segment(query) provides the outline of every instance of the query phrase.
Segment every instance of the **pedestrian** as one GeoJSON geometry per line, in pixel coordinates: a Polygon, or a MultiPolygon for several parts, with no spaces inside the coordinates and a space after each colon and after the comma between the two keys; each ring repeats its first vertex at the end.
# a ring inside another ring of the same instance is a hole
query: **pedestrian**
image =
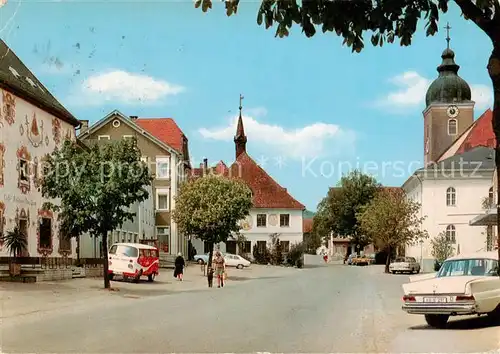
{"type": "Polygon", "coordinates": [[[224,258],[220,252],[221,251],[217,251],[214,258],[212,262],[212,267],[215,271],[216,276],[217,274],[218,288],[225,286],[224,285],[224,278],[225,266],[225,262],[224,258]]]}
{"type": "Polygon", "coordinates": [[[213,284],[214,270],[210,265],[207,270],[207,273],[208,285],[210,288],[213,287],[213,284]]]}
{"type": "Polygon", "coordinates": [[[181,253],[179,252],[175,261],[174,278],[176,278],[180,281],[184,280],[183,279],[183,272],[185,265],[185,263],[184,258],[183,258],[181,253]]]}

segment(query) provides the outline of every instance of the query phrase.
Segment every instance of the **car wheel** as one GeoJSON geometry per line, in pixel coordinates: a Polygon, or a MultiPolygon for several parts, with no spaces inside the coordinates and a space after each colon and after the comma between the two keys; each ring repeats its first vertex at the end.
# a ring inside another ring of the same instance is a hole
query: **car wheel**
{"type": "Polygon", "coordinates": [[[420,269],[417,269],[416,272],[416,274],[419,274],[420,273],[420,269]]]}
{"type": "Polygon", "coordinates": [[[155,274],[154,273],[149,275],[148,276],[148,282],[153,282],[155,278],[155,274]]]}
{"type": "Polygon", "coordinates": [[[198,264],[203,265],[204,263],[204,261],[202,259],[198,259],[197,262],[198,264]]]}
{"type": "Polygon", "coordinates": [[[236,268],[238,269],[242,269],[245,267],[241,264],[239,264],[239,266],[238,264],[236,268]]]}
{"type": "Polygon", "coordinates": [[[426,316],[425,314],[425,319],[428,325],[432,327],[441,329],[446,328],[447,323],[449,318],[449,315],[445,315],[439,314],[440,315],[432,314],[427,314],[426,316]]]}
{"type": "Polygon", "coordinates": [[[490,319],[496,322],[500,322],[500,303],[496,308],[496,309],[488,313],[487,314],[490,319]]]}

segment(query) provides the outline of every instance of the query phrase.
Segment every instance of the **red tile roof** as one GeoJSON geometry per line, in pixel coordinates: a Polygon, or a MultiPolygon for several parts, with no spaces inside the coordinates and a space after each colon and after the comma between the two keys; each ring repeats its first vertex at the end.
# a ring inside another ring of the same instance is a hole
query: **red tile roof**
{"type": "Polygon", "coordinates": [[[493,112],[489,108],[475,121],[467,136],[455,154],[461,154],[472,149],[476,147],[482,146],[491,148],[495,148],[496,141],[492,126],[493,112]]]}
{"type": "Polygon", "coordinates": [[[183,132],[172,118],[137,118],[134,122],[140,127],[148,132],[156,138],[181,153],[183,153],[183,132]]]}
{"type": "Polygon", "coordinates": [[[312,232],[313,224],[313,219],[303,219],[303,233],[308,233],[312,232]]]}
{"type": "Polygon", "coordinates": [[[273,208],[292,209],[305,210],[305,206],[296,200],[287,192],[286,188],[282,187],[263,169],[244,151],[243,151],[229,169],[229,176],[241,179],[249,186],[253,194],[253,208],[273,208]]]}
{"type": "MultiPolygon", "coordinates": [[[[227,166],[223,161],[219,161],[215,166],[209,167],[207,169],[209,174],[210,173],[216,174],[220,175],[224,175],[227,174],[229,170],[227,166]]],[[[203,176],[203,172],[204,168],[203,163],[200,163],[200,164],[199,168],[193,168],[191,174],[192,172],[192,177],[199,177],[203,176]]]]}

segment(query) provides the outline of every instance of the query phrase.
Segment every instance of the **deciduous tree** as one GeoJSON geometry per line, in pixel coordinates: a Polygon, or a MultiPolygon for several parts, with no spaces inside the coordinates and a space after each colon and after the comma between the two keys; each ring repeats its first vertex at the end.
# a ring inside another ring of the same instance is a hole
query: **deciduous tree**
{"type": "Polygon", "coordinates": [[[237,233],[241,228],[239,223],[248,215],[252,204],[252,196],[251,191],[245,183],[237,179],[211,174],[183,184],[176,199],[176,206],[172,216],[181,232],[187,235],[192,235],[208,243],[210,250],[208,264],[212,263],[213,245],[220,242],[226,242],[231,233],[237,233]]]}
{"type": "Polygon", "coordinates": [[[47,156],[44,162],[44,175],[42,181],[42,193],[45,198],[59,199],[60,203],[46,203],[45,207],[57,211],[61,229],[68,235],[75,238],[87,232],[94,237],[102,236],[103,252],[103,266],[104,288],[110,288],[108,272],[108,252],[107,237],[108,233],[120,227],[127,220],[133,221],[135,214],[128,209],[132,204],[146,200],[149,196],[146,186],[151,185],[153,178],[146,164],[141,161],[141,153],[135,140],[122,140],[101,145],[96,145],[88,150],[83,150],[71,141],[66,141],[61,149],[57,149],[51,154],[47,156]]]}
{"type": "MultiPolygon", "coordinates": [[[[464,18],[471,21],[491,40],[493,49],[487,66],[488,73],[492,81],[494,94],[493,127],[497,143],[495,157],[498,185],[500,185],[500,4],[498,0],[360,0],[353,1],[339,0],[320,1],[277,0],[262,0],[257,16],[257,24],[264,24],[267,29],[276,25],[276,36],[287,37],[294,24],[299,25],[307,38],[315,35],[318,27],[323,33],[334,32],[344,39],[343,44],[351,47],[353,52],[360,52],[364,47],[367,35],[371,37],[372,45],[382,47],[384,43],[392,43],[398,37],[401,46],[409,46],[418,27],[418,22],[423,19],[426,23],[425,32],[428,37],[438,32],[438,24],[440,13],[447,13],[450,2],[454,2],[460,9],[464,18]]],[[[239,0],[225,0],[226,14],[230,16],[237,13],[239,0]]],[[[212,0],[195,0],[195,7],[201,7],[204,12],[212,8],[212,0]]],[[[497,234],[500,234],[500,202],[497,206],[497,234]]],[[[498,242],[498,254],[500,258],[500,236],[498,242]]],[[[497,200],[500,200],[500,187],[497,191],[497,200]]]]}
{"type": "Polygon", "coordinates": [[[432,256],[436,259],[439,264],[442,264],[445,260],[453,255],[455,251],[454,247],[450,239],[447,237],[445,232],[441,232],[434,238],[430,241],[431,245],[431,252],[432,256]]]}
{"type": "MultiPolygon", "coordinates": [[[[371,201],[359,212],[358,216],[361,230],[370,237],[375,244],[382,249],[386,249],[390,255],[392,250],[404,245],[411,245],[428,236],[426,231],[421,230],[421,226],[424,218],[419,216],[420,205],[412,200],[407,199],[405,193],[400,189],[381,189],[371,201]]],[[[385,272],[389,272],[390,256],[386,260],[385,272]]]]}
{"type": "Polygon", "coordinates": [[[368,203],[375,195],[381,186],[373,177],[363,173],[358,170],[354,170],[347,175],[343,176],[339,182],[338,187],[330,189],[326,198],[320,204],[318,212],[319,217],[315,217],[316,228],[325,232],[325,236],[329,236],[330,232],[344,236],[351,236],[353,244],[359,249],[364,248],[370,241],[363,232],[361,232],[358,218],[358,214],[362,207],[368,203]]]}

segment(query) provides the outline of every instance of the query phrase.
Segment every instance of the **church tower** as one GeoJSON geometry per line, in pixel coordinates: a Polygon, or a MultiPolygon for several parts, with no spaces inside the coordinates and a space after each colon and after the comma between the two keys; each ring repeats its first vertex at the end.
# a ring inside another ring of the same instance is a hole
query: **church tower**
{"type": "Polygon", "coordinates": [[[460,77],[458,73],[460,66],[454,62],[455,54],[450,48],[449,25],[444,28],[447,29],[447,47],[443,52],[441,56],[443,62],[437,68],[439,75],[430,85],[426,94],[426,107],[423,113],[424,117],[424,165],[426,166],[436,161],[460,135],[472,125],[474,117],[474,103],[471,99],[471,89],[467,82],[460,77]]]}
{"type": "Polygon", "coordinates": [[[242,101],[244,97],[240,94],[239,118],[238,119],[236,135],[235,135],[234,139],[236,151],[236,159],[242,154],[240,153],[246,152],[246,148],[247,138],[245,134],[244,129],[242,117],[242,101]]]}

